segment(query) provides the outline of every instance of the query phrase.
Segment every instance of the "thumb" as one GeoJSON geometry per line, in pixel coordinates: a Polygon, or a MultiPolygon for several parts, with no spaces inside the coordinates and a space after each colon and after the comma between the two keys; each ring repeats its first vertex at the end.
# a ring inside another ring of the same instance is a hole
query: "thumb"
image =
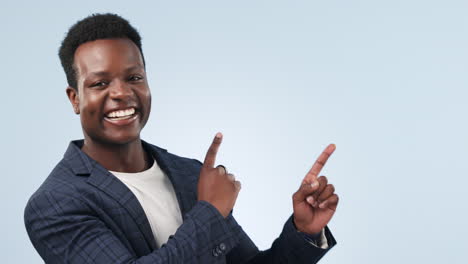
{"type": "Polygon", "coordinates": [[[317,180],[313,180],[311,184],[305,183],[302,184],[299,189],[293,196],[293,202],[301,202],[305,201],[307,197],[315,193],[319,188],[319,183],[317,180]]]}

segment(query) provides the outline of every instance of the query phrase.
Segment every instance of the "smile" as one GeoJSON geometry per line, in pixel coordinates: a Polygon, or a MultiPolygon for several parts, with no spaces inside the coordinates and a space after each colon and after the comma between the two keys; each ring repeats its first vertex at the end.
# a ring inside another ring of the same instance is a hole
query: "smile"
{"type": "Polygon", "coordinates": [[[107,114],[108,119],[109,118],[116,119],[124,119],[130,117],[135,113],[135,109],[133,108],[129,108],[129,109],[113,111],[107,114]]]}
{"type": "Polygon", "coordinates": [[[137,119],[138,113],[136,113],[135,108],[130,108],[123,110],[119,110],[111,112],[104,117],[104,121],[105,120],[115,125],[119,125],[119,126],[131,124],[130,123],[137,119]]]}

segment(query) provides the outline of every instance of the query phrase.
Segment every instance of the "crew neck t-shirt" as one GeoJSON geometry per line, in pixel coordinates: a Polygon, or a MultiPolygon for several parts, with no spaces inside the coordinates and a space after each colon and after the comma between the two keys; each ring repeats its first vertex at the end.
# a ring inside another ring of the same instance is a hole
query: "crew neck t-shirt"
{"type": "Polygon", "coordinates": [[[144,171],[135,173],[128,173],[109,171],[113,174],[129,188],[137,198],[145,213],[149,222],[158,247],[160,247],[167,242],[169,236],[173,235],[182,223],[182,216],[174,189],[170,180],[167,176],[160,168],[154,159],[152,167],[144,171]]]}

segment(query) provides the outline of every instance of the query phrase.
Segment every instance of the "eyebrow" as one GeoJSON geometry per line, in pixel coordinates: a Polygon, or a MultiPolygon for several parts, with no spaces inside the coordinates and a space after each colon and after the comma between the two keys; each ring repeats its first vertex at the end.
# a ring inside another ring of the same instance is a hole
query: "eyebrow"
{"type": "Polygon", "coordinates": [[[92,76],[96,76],[100,77],[103,76],[107,76],[109,73],[105,71],[101,71],[97,72],[93,72],[88,75],[92,76]]]}
{"type": "Polygon", "coordinates": [[[143,66],[138,64],[138,65],[133,66],[126,69],[125,72],[128,72],[140,69],[144,70],[144,67],[143,66]]]}
{"type": "MultiPolygon", "coordinates": [[[[109,75],[109,72],[105,71],[98,71],[96,72],[92,72],[88,75],[92,76],[96,76],[100,77],[109,75]]],[[[141,65],[136,65],[131,67],[130,67],[124,70],[125,73],[130,72],[139,69],[143,69],[145,68],[141,65]]]]}

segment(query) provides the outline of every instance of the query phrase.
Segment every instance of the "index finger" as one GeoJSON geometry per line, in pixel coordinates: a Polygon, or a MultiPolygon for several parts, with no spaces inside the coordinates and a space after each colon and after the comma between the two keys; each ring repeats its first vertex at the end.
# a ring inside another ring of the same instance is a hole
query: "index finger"
{"type": "Polygon", "coordinates": [[[336,147],[334,144],[329,144],[317,159],[310,170],[309,171],[306,175],[304,179],[305,184],[306,183],[310,183],[314,180],[316,180],[318,175],[324,166],[328,159],[332,154],[335,151],[336,147]]]}
{"type": "Polygon", "coordinates": [[[218,132],[213,140],[213,141],[209,148],[205,157],[204,163],[203,166],[206,167],[213,168],[215,163],[217,153],[220,145],[222,141],[222,134],[219,132],[218,132]]]}

